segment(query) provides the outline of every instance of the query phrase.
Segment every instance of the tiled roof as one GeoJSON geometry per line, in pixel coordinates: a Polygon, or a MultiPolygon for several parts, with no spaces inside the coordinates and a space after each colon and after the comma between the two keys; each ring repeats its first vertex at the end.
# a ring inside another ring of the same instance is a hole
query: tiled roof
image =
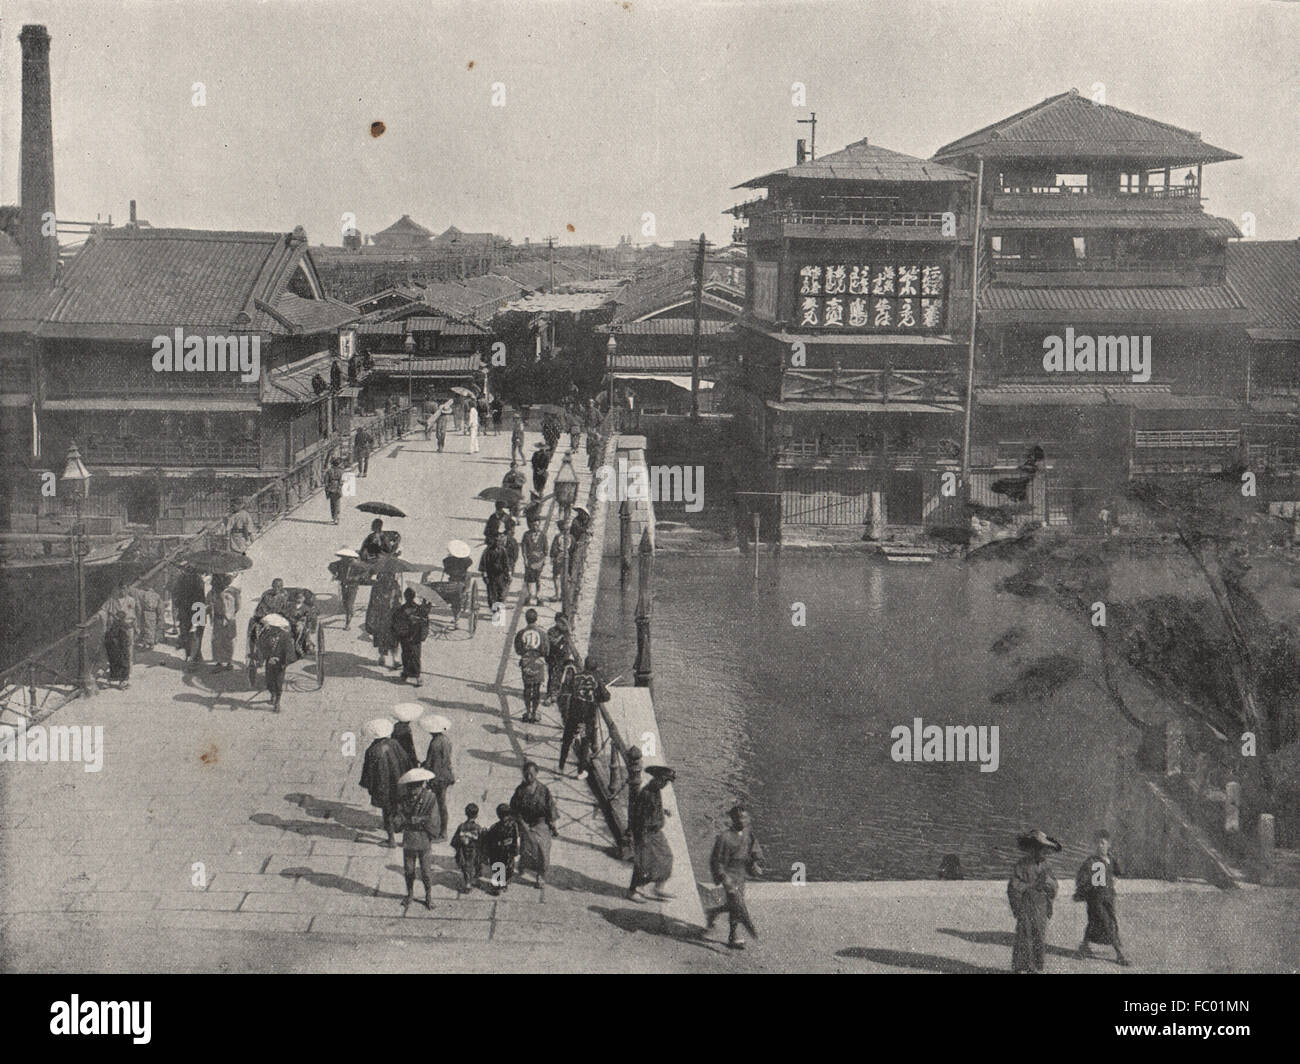
{"type": "Polygon", "coordinates": [[[407,318],[397,321],[363,323],[356,328],[359,333],[365,335],[399,336],[411,332],[434,332],[450,336],[485,336],[490,335],[487,330],[475,324],[457,321],[443,316],[423,316],[407,318]]]}
{"type": "Polygon", "coordinates": [[[153,336],[159,328],[183,327],[265,331],[274,335],[297,331],[324,331],[356,316],[353,309],[330,299],[308,310],[297,296],[285,300],[287,286],[299,265],[314,273],[305,243],[291,234],[122,227],[93,233],[66,271],[40,329],[43,335],[132,339],[153,336]]]}
{"type": "MultiPolygon", "coordinates": [[[[614,333],[616,337],[629,336],[693,336],[694,328],[694,320],[689,318],[653,319],[645,321],[620,322],[598,327],[596,331],[604,333],[614,333]]],[[[710,336],[727,333],[734,331],[734,323],[725,321],[702,319],[700,323],[702,336],[710,336]]]]}
{"type": "Polygon", "coordinates": [[[408,215],[403,214],[398,220],[385,229],[372,236],[400,235],[405,236],[421,236],[428,237],[432,236],[432,231],[415,222],[408,215]]]}
{"type": "MultiPolygon", "coordinates": [[[[692,359],[689,354],[681,355],[648,354],[628,355],[616,354],[609,367],[612,372],[625,373],[631,372],[690,373],[692,369],[692,359]]],[[[701,369],[707,368],[712,363],[712,355],[701,354],[700,359],[701,369]]]]}
{"type": "Polygon", "coordinates": [[[613,296],[609,293],[548,293],[536,292],[508,303],[502,308],[502,312],[560,312],[579,313],[595,310],[613,302],[613,296]]]}
{"type": "Polygon", "coordinates": [[[881,182],[965,182],[970,180],[970,174],[936,162],[924,160],[869,144],[865,138],[841,150],[795,166],[777,170],[734,186],[755,188],[768,187],[786,180],[812,179],[881,182]]]}
{"type": "Polygon", "coordinates": [[[330,378],[330,367],[333,360],[332,353],[327,352],[288,365],[274,368],[266,373],[263,384],[262,402],[272,404],[295,404],[313,401],[326,392],[318,392],[311,381],[317,377],[327,384],[330,378]]]}
{"type": "Polygon", "coordinates": [[[1186,211],[1099,211],[1034,213],[989,211],[983,223],[990,230],[1064,229],[1141,230],[1203,230],[1215,236],[1226,238],[1240,237],[1241,233],[1232,221],[1192,210],[1186,211]]]}
{"type": "Polygon", "coordinates": [[[933,157],[941,161],[953,161],[968,157],[1056,157],[1138,159],[1169,161],[1172,165],[1240,159],[1239,155],[1203,142],[1199,134],[1108,105],[1099,104],[1071,89],[941,147],[933,157]]]}
{"type": "Polygon", "coordinates": [[[984,320],[998,322],[1061,320],[1106,322],[1110,320],[1130,322],[1201,321],[1221,324],[1244,323],[1248,317],[1246,309],[1230,288],[1223,286],[1124,288],[1084,287],[1019,288],[992,286],[980,293],[979,311],[984,320]]]}
{"type": "Polygon", "coordinates": [[[275,310],[305,333],[330,331],[360,318],[358,311],[350,305],[330,297],[314,300],[306,299],[285,291],[275,303],[275,310]]]}
{"type": "Polygon", "coordinates": [[[35,331],[42,317],[54,301],[55,292],[24,287],[16,283],[0,283],[0,333],[25,333],[35,331]]]}
{"type": "Polygon", "coordinates": [[[976,387],[977,405],[1006,406],[1039,405],[1101,405],[1116,404],[1144,409],[1163,410],[1191,409],[1196,410],[1235,410],[1240,405],[1231,398],[1219,396],[1174,395],[1168,384],[1104,384],[1100,383],[1058,384],[1023,384],[1007,383],[992,387],[976,387]]]}
{"type": "Polygon", "coordinates": [[[472,355],[453,356],[444,358],[419,358],[412,360],[400,355],[389,355],[377,354],[373,356],[374,371],[395,375],[405,375],[409,372],[413,375],[444,375],[469,376],[481,371],[478,365],[478,360],[472,355]]]}
{"type": "Polygon", "coordinates": [[[1227,249],[1227,278],[1251,312],[1250,333],[1258,339],[1300,340],[1300,240],[1284,241],[1249,241],[1231,244],[1227,249]]]}

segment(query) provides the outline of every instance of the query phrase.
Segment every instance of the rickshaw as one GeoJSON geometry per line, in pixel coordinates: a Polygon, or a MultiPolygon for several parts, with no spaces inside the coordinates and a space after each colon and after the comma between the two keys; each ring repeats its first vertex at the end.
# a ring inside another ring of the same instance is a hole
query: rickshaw
{"type": "MultiPolygon", "coordinates": [[[[308,588],[284,588],[284,598],[292,604],[302,597],[302,607],[282,614],[289,620],[294,637],[296,656],[288,664],[308,658],[314,660],[316,679],[315,689],[319,690],[325,682],[324,656],[325,648],[324,626],[321,621],[314,593],[308,588]]],[[[256,687],[258,670],[269,655],[268,647],[271,635],[263,618],[254,616],[249,622],[247,634],[247,671],[249,685],[256,687]]]]}
{"type": "Polygon", "coordinates": [[[450,580],[430,581],[421,585],[432,590],[453,609],[453,615],[466,615],[468,635],[473,636],[476,630],[479,598],[478,583],[472,572],[467,574],[463,580],[450,580]]]}

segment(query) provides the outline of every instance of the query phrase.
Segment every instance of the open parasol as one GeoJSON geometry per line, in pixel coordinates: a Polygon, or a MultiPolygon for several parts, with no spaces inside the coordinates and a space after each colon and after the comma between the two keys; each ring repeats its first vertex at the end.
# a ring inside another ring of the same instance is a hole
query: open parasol
{"type": "Polygon", "coordinates": [[[481,490],[478,494],[478,498],[494,502],[502,501],[509,505],[513,505],[521,501],[522,493],[519,489],[507,488],[500,486],[493,486],[481,490]]]}
{"type": "Polygon", "coordinates": [[[245,555],[233,551],[221,550],[206,550],[197,552],[186,557],[183,561],[194,569],[202,572],[228,574],[250,569],[254,563],[245,555]]]}
{"type": "Polygon", "coordinates": [[[456,394],[468,398],[476,398],[476,392],[468,388],[460,386],[456,386],[449,389],[456,394]]]}
{"type": "Polygon", "coordinates": [[[402,518],[407,516],[404,511],[395,506],[382,502],[365,502],[354,507],[359,511],[385,516],[396,517],[402,518]]]}

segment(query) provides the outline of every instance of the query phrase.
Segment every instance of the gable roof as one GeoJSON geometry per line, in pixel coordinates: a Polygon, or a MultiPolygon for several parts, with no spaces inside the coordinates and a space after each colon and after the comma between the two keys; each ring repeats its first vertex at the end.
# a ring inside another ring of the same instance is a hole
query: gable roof
{"type": "Polygon", "coordinates": [[[1257,340],[1300,340],[1300,240],[1283,241],[1249,241],[1230,244],[1227,249],[1227,279],[1251,312],[1252,319],[1248,324],[1248,333],[1257,340]]]}
{"type": "Polygon", "coordinates": [[[495,234],[483,232],[464,232],[454,226],[450,226],[433,239],[433,243],[440,245],[461,244],[491,244],[498,240],[495,234]]]}
{"type": "Polygon", "coordinates": [[[40,335],[113,339],[146,339],[175,327],[255,331],[277,335],[327,331],[358,316],[356,310],[333,299],[308,300],[287,291],[296,271],[303,268],[315,289],[321,288],[303,236],[299,233],[242,232],[122,227],[93,232],[72,261],[41,314],[40,335]]]}
{"type": "Polygon", "coordinates": [[[784,168],[744,182],[733,188],[768,187],[775,182],[792,179],[840,180],[901,183],[908,182],[967,182],[972,175],[937,162],[924,160],[870,144],[866,138],[839,151],[790,167],[784,168]]]}
{"type": "Polygon", "coordinates": [[[967,157],[1003,158],[1008,157],[1145,159],[1180,164],[1234,160],[1242,157],[1202,141],[1200,134],[1092,100],[1072,88],[941,147],[934,155],[935,160],[954,161],[967,157]]]}
{"type": "Polygon", "coordinates": [[[398,220],[385,229],[372,235],[372,239],[377,236],[417,236],[428,237],[432,236],[432,231],[415,222],[407,214],[403,214],[398,220]]]}

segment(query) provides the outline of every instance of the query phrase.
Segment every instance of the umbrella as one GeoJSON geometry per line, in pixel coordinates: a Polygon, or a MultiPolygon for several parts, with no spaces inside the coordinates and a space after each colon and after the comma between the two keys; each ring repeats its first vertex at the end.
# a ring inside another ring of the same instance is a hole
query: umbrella
{"type": "Polygon", "coordinates": [[[190,555],[183,560],[194,569],[212,573],[230,574],[251,568],[253,564],[251,559],[241,553],[225,550],[205,550],[190,555]]]}
{"type": "Polygon", "coordinates": [[[398,780],[399,784],[419,783],[435,779],[434,773],[426,769],[417,767],[409,770],[402,775],[398,780]]]}
{"type": "Polygon", "coordinates": [[[468,398],[476,398],[476,392],[470,389],[461,386],[457,386],[450,389],[455,394],[468,398]]]}
{"type": "Polygon", "coordinates": [[[393,517],[406,517],[405,512],[393,505],[382,502],[367,502],[355,506],[358,511],[393,517]]]}
{"type": "Polygon", "coordinates": [[[519,489],[507,488],[499,486],[484,488],[478,494],[478,498],[495,502],[502,501],[510,506],[522,500],[522,493],[519,489]]]}
{"type": "Polygon", "coordinates": [[[369,566],[372,572],[381,573],[420,573],[437,570],[440,566],[429,563],[421,563],[409,561],[392,554],[381,554],[376,559],[363,563],[369,566]]]}

